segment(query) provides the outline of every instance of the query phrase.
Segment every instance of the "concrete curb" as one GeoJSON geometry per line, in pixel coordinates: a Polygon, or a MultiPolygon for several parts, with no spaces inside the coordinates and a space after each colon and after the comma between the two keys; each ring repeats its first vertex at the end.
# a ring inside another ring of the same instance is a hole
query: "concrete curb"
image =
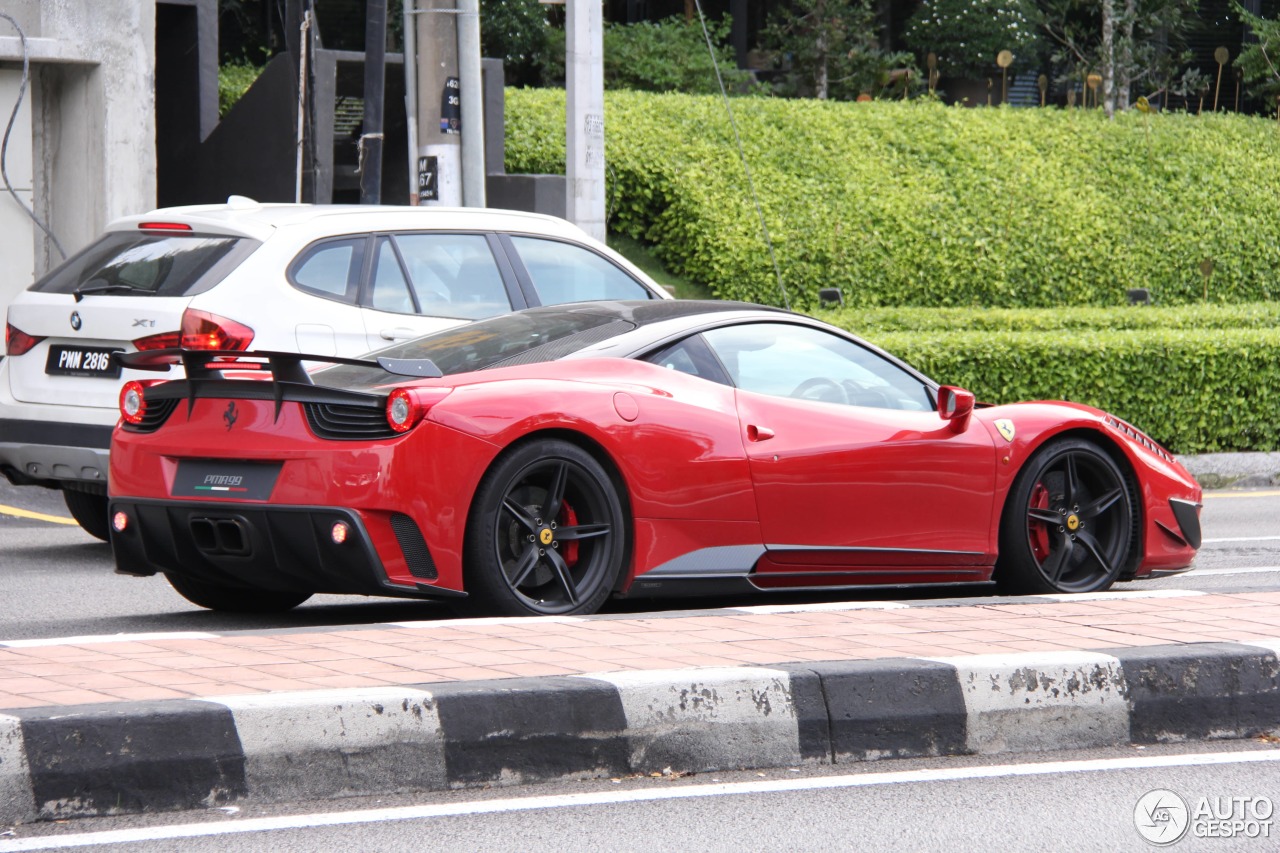
{"type": "Polygon", "coordinates": [[[1279,639],[1246,644],[1220,643],[1129,648],[1104,652],[1051,652],[657,671],[259,695],[210,699],[15,710],[0,716],[0,823],[217,806],[245,798],[265,802],[662,772],[690,772],[856,762],[874,759],[1010,752],[1247,737],[1280,729],[1279,639]]]}

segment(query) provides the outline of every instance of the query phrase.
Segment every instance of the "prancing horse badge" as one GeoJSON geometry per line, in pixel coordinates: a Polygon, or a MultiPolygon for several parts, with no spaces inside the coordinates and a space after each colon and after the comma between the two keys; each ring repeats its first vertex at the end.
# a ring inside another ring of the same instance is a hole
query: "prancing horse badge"
{"type": "Polygon", "coordinates": [[[1012,442],[1016,434],[1014,425],[1012,421],[1007,419],[999,419],[994,422],[994,425],[1001,435],[1008,441],[1012,442]]]}

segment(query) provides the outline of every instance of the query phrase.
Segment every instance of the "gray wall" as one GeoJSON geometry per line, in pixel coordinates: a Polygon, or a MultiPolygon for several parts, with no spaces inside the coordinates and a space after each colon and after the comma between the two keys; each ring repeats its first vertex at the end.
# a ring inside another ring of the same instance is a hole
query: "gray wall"
{"type": "MultiPolygon", "coordinates": [[[[16,18],[27,36],[31,76],[25,101],[30,117],[28,146],[31,152],[30,185],[36,213],[45,220],[70,255],[92,240],[112,218],[153,208],[156,195],[154,72],[156,11],[154,3],[131,0],[0,0],[0,10],[16,18]]],[[[6,227],[0,229],[0,306],[7,305],[13,295],[62,259],[35,225],[23,217],[6,192],[0,200],[0,219],[6,227]],[[30,265],[9,263],[9,258],[32,260],[30,265]]],[[[7,72],[21,70],[22,48],[17,34],[8,22],[0,19],[0,61],[7,72]]],[[[8,72],[0,86],[0,99],[15,93],[17,74],[8,72]]],[[[11,97],[0,102],[0,133],[14,105],[11,97]]]]}

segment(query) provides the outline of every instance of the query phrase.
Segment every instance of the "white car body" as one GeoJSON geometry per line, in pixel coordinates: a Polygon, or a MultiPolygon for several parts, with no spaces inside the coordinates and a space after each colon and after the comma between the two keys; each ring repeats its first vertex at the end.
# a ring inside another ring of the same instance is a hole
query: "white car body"
{"type": "Polygon", "coordinates": [[[117,420],[119,388],[130,379],[156,379],[156,374],[102,367],[109,350],[136,351],[138,341],[177,331],[200,312],[253,330],[249,349],[354,356],[470,320],[534,305],[604,298],[672,298],[627,260],[564,220],[530,213],[484,209],[266,204],[234,197],[225,204],[162,209],[114,221],[100,240],[17,296],[7,311],[6,356],[0,363],[0,470],[11,482],[63,489],[74,516],[91,532],[105,534],[105,509],[110,433],[117,420]],[[158,271],[155,286],[164,290],[163,276],[189,275],[195,284],[179,295],[133,295],[121,281],[158,271]],[[95,246],[114,260],[104,268],[122,275],[118,283],[92,277],[95,246]],[[95,531],[81,516],[93,510],[98,498],[103,508],[102,529],[95,531]],[[64,290],[72,283],[83,293],[49,292],[51,283],[64,290]],[[220,253],[207,269],[190,262],[220,253]],[[198,246],[169,253],[169,246],[198,246]]]}

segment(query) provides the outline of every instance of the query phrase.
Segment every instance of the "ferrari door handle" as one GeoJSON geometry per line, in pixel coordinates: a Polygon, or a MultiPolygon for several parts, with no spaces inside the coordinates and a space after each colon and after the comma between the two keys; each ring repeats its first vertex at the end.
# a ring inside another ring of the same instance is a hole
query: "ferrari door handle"
{"type": "Polygon", "coordinates": [[[775,434],[772,430],[765,427],[761,427],[754,425],[747,425],[747,436],[750,441],[755,442],[765,441],[773,438],[775,434]]]}
{"type": "Polygon", "coordinates": [[[402,327],[397,327],[380,330],[380,337],[386,340],[393,341],[417,337],[421,334],[413,329],[402,327]]]}

